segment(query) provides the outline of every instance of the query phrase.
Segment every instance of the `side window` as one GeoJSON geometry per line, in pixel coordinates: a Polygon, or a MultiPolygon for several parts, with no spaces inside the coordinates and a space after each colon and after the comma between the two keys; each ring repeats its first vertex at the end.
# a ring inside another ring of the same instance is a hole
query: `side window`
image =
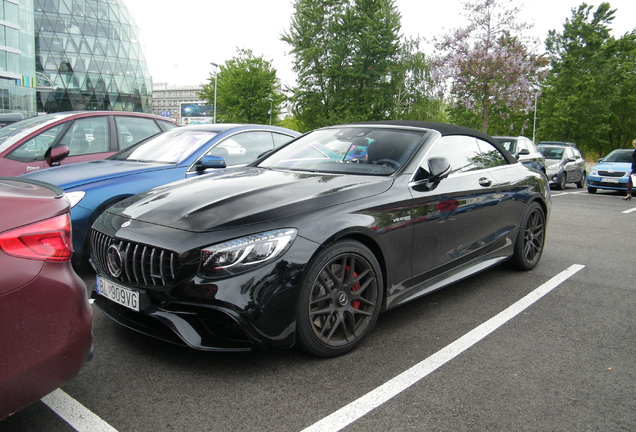
{"type": "Polygon", "coordinates": [[[209,151],[207,155],[221,156],[225,158],[227,166],[245,164],[252,162],[261,154],[266,151],[271,150],[275,147],[271,132],[246,132],[234,135],[224,140],[209,151]]]}
{"type": "Polygon", "coordinates": [[[50,147],[64,128],[66,124],[62,124],[46,130],[33,138],[27,141],[13,151],[9,157],[9,158],[23,162],[32,162],[44,160],[45,154],[50,147]]]}
{"type": "Polygon", "coordinates": [[[95,117],[85,118],[76,120],[59,143],[69,146],[70,152],[70,156],[86,154],[104,153],[110,151],[110,142],[108,136],[108,116],[97,116],[95,117]]]}
{"type": "Polygon", "coordinates": [[[153,119],[138,117],[115,116],[116,128],[119,146],[119,150],[124,149],[146,138],[158,134],[162,131],[153,119]]]}
{"type": "Polygon", "coordinates": [[[432,157],[445,157],[451,162],[451,174],[465,172],[480,169],[480,163],[481,151],[475,138],[464,136],[444,136],[436,143],[429,155],[429,159],[432,157]]]}
{"type": "Polygon", "coordinates": [[[284,144],[285,144],[293,139],[293,137],[284,134],[276,133],[272,133],[272,134],[274,145],[277,148],[284,144]]]}
{"type": "Polygon", "coordinates": [[[506,165],[507,161],[497,148],[496,148],[491,144],[485,141],[478,139],[476,139],[480,148],[479,164],[481,168],[489,168],[506,165]]]}

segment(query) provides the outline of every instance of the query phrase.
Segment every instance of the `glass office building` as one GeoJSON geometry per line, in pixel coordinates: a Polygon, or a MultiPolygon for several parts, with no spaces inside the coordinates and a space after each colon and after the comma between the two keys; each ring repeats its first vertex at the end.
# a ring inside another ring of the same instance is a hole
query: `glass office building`
{"type": "Polygon", "coordinates": [[[0,0],[0,113],[19,113],[28,118],[36,114],[35,98],[36,94],[33,6],[33,0],[0,0]]]}
{"type": "Polygon", "coordinates": [[[33,0],[34,6],[36,68],[37,76],[37,109],[41,112],[51,112],[75,110],[115,110],[151,112],[151,101],[152,85],[137,25],[121,0],[33,0]]]}

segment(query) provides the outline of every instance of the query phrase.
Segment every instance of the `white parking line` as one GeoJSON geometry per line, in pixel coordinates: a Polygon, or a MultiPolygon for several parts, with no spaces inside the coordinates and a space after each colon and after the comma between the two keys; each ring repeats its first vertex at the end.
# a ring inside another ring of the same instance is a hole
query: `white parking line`
{"type": "Polygon", "coordinates": [[[636,207],[622,212],[624,214],[626,214],[631,213],[636,211],[636,207]]]}
{"type": "Polygon", "coordinates": [[[477,327],[441,350],[372,391],[354,401],[302,431],[303,432],[336,432],[357,420],[416,383],[434,371],[483,339],[530,306],[584,267],[583,265],[573,265],[536,289],[497,315],[477,327]]]}
{"type": "Polygon", "coordinates": [[[578,191],[574,192],[567,192],[557,193],[551,192],[551,196],[553,197],[564,196],[562,195],[580,194],[588,194],[588,192],[581,191],[578,191]]]}
{"type": "Polygon", "coordinates": [[[44,403],[78,432],[117,432],[117,430],[104,421],[98,416],[60,389],[58,389],[41,399],[44,403]]]}

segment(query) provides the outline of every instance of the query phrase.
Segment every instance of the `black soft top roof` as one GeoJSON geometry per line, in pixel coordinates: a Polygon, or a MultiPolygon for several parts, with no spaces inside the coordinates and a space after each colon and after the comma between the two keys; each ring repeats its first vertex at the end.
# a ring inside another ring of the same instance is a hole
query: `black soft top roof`
{"type": "Polygon", "coordinates": [[[517,162],[516,158],[509,153],[500,143],[489,135],[471,128],[462,126],[443,123],[421,121],[399,120],[389,120],[385,121],[363,122],[357,124],[387,125],[411,127],[437,130],[442,136],[463,135],[475,137],[488,142],[498,149],[506,158],[509,163],[515,163],[517,162]]]}

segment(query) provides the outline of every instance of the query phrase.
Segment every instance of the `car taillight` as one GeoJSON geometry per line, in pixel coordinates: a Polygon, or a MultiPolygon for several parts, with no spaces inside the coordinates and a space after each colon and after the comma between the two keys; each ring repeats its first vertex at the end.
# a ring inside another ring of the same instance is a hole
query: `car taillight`
{"type": "Polygon", "coordinates": [[[71,229],[70,217],[68,213],[15,229],[4,233],[0,235],[0,249],[7,254],[13,256],[30,259],[48,261],[67,261],[71,258],[72,252],[71,229]]]}

